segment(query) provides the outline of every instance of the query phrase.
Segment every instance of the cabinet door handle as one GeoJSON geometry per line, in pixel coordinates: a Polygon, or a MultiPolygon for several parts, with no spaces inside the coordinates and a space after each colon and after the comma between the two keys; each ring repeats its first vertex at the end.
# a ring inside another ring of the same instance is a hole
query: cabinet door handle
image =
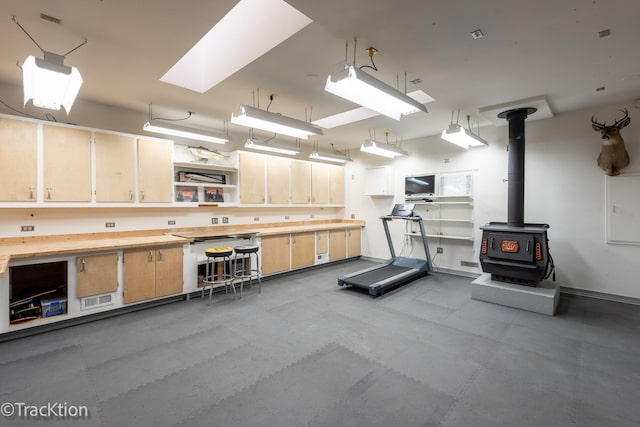
{"type": "Polygon", "coordinates": [[[47,187],[47,199],[50,200],[52,195],[52,191],[51,187],[47,187]]]}
{"type": "Polygon", "coordinates": [[[141,201],[144,201],[145,197],[145,191],[143,190],[141,190],[141,201]]]}
{"type": "Polygon", "coordinates": [[[148,262],[153,262],[154,258],[153,254],[153,250],[149,250],[148,262]]]}
{"type": "Polygon", "coordinates": [[[30,186],[29,189],[29,199],[33,199],[34,197],[34,192],[35,188],[32,186],[30,186]]]}
{"type": "Polygon", "coordinates": [[[310,203],[311,199],[311,198],[309,195],[308,197],[307,200],[308,198],[307,202],[310,203]]]}
{"type": "Polygon", "coordinates": [[[129,200],[133,200],[134,198],[134,194],[133,190],[129,190],[129,200]]]}
{"type": "Polygon", "coordinates": [[[271,203],[272,199],[271,195],[269,195],[268,198],[268,202],[271,203]]]}
{"type": "Polygon", "coordinates": [[[163,251],[164,250],[160,249],[158,251],[158,262],[163,261],[163,251]]]}
{"type": "Polygon", "coordinates": [[[292,243],[295,244],[296,242],[296,238],[294,237],[292,237],[292,243]]]}
{"type": "Polygon", "coordinates": [[[84,256],[81,260],[81,268],[80,270],[81,272],[85,272],[85,259],[84,256]]]}

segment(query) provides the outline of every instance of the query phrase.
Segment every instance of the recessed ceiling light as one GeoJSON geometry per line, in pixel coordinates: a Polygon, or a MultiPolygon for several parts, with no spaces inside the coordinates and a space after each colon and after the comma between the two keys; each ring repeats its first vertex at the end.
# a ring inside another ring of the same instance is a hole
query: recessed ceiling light
{"type": "Polygon", "coordinates": [[[611,33],[610,29],[606,29],[598,32],[598,36],[599,38],[603,38],[609,36],[611,33]]]}
{"type": "Polygon", "coordinates": [[[282,0],[241,0],[159,80],[202,93],[208,90],[284,41],[308,25],[312,20],[282,0]]]}
{"type": "Polygon", "coordinates": [[[484,37],[484,35],[481,29],[478,29],[471,32],[471,37],[472,35],[473,39],[479,39],[483,37],[484,37]]]}

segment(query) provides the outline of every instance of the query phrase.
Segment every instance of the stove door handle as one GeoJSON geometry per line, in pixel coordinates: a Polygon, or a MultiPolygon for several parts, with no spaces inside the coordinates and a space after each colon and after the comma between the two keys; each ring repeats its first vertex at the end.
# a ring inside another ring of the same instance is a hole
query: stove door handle
{"type": "Polygon", "coordinates": [[[494,237],[491,237],[490,242],[490,248],[493,249],[494,237]]]}
{"type": "Polygon", "coordinates": [[[527,239],[526,250],[527,253],[530,252],[530,241],[528,240],[527,239]]]}

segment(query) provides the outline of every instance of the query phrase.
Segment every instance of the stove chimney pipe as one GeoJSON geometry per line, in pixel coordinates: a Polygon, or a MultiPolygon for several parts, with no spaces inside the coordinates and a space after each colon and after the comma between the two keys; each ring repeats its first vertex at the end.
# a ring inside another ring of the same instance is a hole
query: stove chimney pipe
{"type": "Polygon", "coordinates": [[[535,113],[538,109],[530,107],[508,110],[501,113],[497,117],[504,118],[508,121],[509,125],[508,164],[508,212],[507,225],[510,227],[524,227],[524,178],[525,156],[525,141],[524,122],[528,115],[535,113]]]}

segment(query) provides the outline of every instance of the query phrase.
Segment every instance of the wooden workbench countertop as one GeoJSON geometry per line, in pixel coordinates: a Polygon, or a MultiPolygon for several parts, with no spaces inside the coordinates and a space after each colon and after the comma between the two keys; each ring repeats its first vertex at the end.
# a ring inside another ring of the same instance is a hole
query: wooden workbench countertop
{"type": "Polygon", "coordinates": [[[175,245],[189,243],[198,238],[222,237],[237,235],[256,234],[262,236],[354,228],[362,228],[366,223],[361,220],[312,220],[308,221],[256,224],[225,225],[214,227],[201,227],[171,230],[154,230],[113,233],[101,233],[74,235],[61,235],[39,236],[23,238],[0,238],[0,277],[3,277],[11,259],[21,259],[34,257],[68,255],[68,254],[116,250],[165,245],[175,245]]]}
{"type": "Polygon", "coordinates": [[[62,236],[58,239],[47,238],[41,241],[31,240],[7,244],[3,244],[0,250],[0,277],[3,277],[10,260],[34,257],[66,255],[76,253],[127,249],[154,246],[175,245],[189,243],[191,239],[169,235],[154,235],[152,236],[122,236],[107,238],[79,239],[66,239],[62,236]]]}
{"type": "Polygon", "coordinates": [[[224,237],[228,236],[254,234],[261,236],[266,236],[330,230],[335,230],[353,228],[360,228],[364,226],[366,222],[359,220],[339,220],[341,221],[329,222],[323,221],[300,223],[283,223],[255,224],[231,226],[225,226],[208,229],[191,231],[189,230],[173,233],[176,236],[194,239],[205,238],[224,237]]]}

